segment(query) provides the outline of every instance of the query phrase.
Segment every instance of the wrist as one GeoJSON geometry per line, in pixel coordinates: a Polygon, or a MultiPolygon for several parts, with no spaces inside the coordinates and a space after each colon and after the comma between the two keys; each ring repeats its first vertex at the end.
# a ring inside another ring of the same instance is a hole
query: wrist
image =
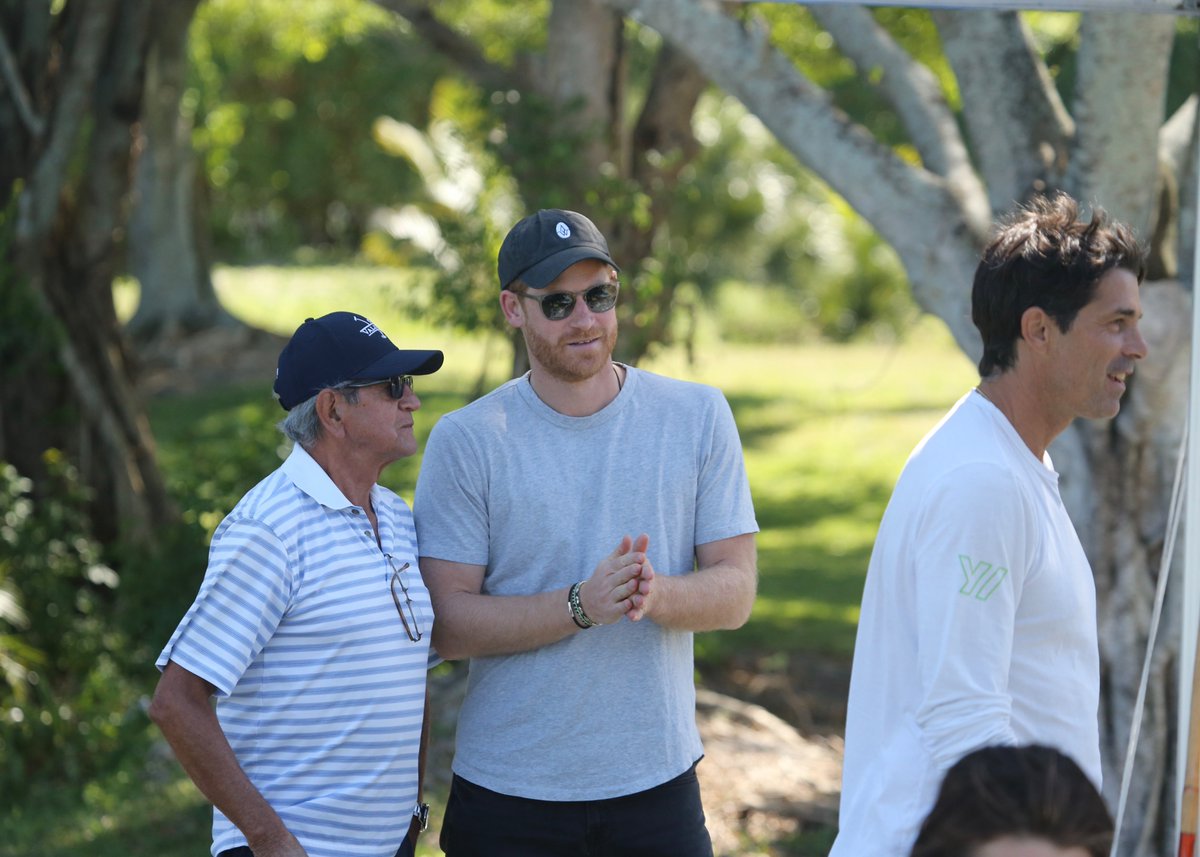
{"type": "Polygon", "coordinates": [[[568,609],[570,617],[576,626],[581,629],[585,629],[602,624],[590,618],[582,606],[581,593],[584,581],[573,584],[568,593],[568,609]]]}

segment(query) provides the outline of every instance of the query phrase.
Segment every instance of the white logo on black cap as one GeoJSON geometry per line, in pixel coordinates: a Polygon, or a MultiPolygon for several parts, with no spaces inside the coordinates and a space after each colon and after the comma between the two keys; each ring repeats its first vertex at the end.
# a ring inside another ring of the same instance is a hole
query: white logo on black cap
{"type": "Polygon", "coordinates": [[[569,238],[571,235],[571,231],[567,224],[560,221],[555,225],[555,231],[558,236],[563,239],[569,238]]]}
{"type": "Polygon", "coordinates": [[[368,337],[378,332],[382,339],[387,339],[386,335],[378,328],[378,326],[366,319],[356,316],[352,316],[357,322],[362,322],[364,326],[360,329],[360,333],[368,336],[368,337]]]}

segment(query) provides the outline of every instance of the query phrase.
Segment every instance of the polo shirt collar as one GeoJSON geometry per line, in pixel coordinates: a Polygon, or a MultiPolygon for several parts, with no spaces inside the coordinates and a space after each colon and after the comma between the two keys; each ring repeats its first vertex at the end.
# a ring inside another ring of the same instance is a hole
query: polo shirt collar
{"type": "Polygon", "coordinates": [[[350,508],[354,505],[346,499],[344,495],[323,469],[299,443],[293,445],[292,451],[281,467],[283,471],[299,489],[324,506],[334,510],[350,508]]]}

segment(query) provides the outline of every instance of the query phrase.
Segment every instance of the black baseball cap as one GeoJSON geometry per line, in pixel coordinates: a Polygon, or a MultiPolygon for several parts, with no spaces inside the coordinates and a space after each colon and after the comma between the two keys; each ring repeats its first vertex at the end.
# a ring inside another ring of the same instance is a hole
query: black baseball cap
{"type": "Polygon", "coordinates": [[[601,260],[619,271],[619,266],[611,259],[606,239],[587,216],[572,211],[557,209],[543,209],[519,221],[509,232],[503,242],[498,255],[498,272],[501,290],[519,279],[533,288],[541,289],[546,287],[566,269],[577,262],[587,259],[601,260]]]}
{"type": "Polygon", "coordinates": [[[438,350],[401,350],[373,323],[362,316],[348,312],[334,312],[318,318],[308,318],[295,332],[280,354],[273,391],[284,410],[288,411],[325,389],[346,381],[374,381],[407,374],[432,374],[443,365],[443,353],[438,350]]]}

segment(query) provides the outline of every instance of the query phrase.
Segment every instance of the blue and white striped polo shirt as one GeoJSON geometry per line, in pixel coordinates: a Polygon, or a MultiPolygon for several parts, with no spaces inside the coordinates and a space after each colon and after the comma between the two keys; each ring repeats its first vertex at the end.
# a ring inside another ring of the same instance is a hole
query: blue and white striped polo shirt
{"type": "MultiPolygon", "coordinates": [[[[393,856],[407,831],[417,799],[417,769],[432,616],[429,596],[419,573],[412,513],[402,498],[376,484],[370,497],[379,523],[379,545],[364,510],[352,505],[307,452],[297,445],[281,467],[248,492],[219,526],[211,543],[208,568],[196,599],[157,660],[160,670],[169,659],[217,687],[217,717],[244,771],[312,857],[393,856]],[[402,574],[423,639],[410,641],[389,591],[393,569],[409,564],[402,574]]],[[[212,854],[246,844],[243,836],[221,812],[214,810],[212,854]]]]}

